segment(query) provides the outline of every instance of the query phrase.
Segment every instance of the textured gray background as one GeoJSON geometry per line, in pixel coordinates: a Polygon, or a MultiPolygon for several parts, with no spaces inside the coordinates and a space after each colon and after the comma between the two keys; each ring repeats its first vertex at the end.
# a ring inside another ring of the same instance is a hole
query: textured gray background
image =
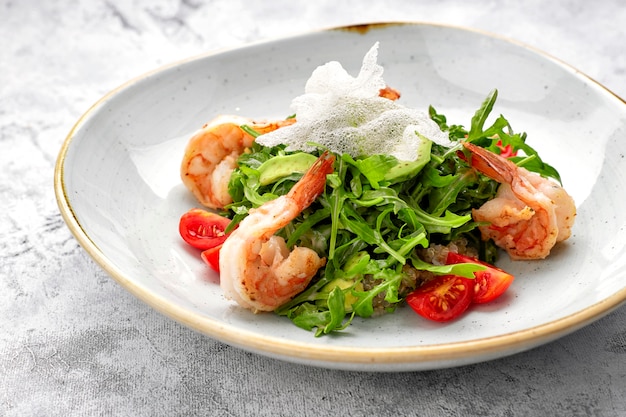
{"type": "Polygon", "coordinates": [[[209,1],[119,0],[83,2],[68,0],[49,2],[0,0],[0,321],[0,416],[130,415],[135,416],[218,415],[241,416],[290,415],[334,415],[513,416],[626,416],[626,306],[570,336],[525,353],[486,363],[438,371],[396,374],[344,372],[304,367],[253,355],[204,337],[168,320],[124,291],[81,250],[65,226],[57,210],[52,187],[53,168],[60,145],[77,118],[102,95],[131,78],[166,63],[214,50],[330,26],[385,20],[407,20],[452,23],[493,32],[523,41],[575,66],[622,97],[626,97],[626,8],[621,0],[523,1],[343,1],[339,0],[246,2],[242,0],[209,1]]]}

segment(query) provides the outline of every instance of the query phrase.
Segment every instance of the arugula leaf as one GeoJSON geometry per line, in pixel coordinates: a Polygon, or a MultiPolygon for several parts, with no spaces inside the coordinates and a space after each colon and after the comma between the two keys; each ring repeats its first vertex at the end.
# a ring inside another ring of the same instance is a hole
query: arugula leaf
{"type": "Polygon", "coordinates": [[[468,132],[463,126],[459,125],[448,125],[446,116],[437,112],[435,108],[431,105],[428,109],[429,117],[439,126],[442,131],[448,132],[450,139],[457,141],[463,139],[467,136],[468,132]]]}
{"type": "Polygon", "coordinates": [[[488,117],[491,112],[496,101],[498,95],[497,90],[492,90],[483,102],[479,109],[475,113],[471,120],[471,124],[467,139],[467,141],[471,142],[485,135],[483,128],[486,121],[488,117]]]}
{"type": "MultiPolygon", "coordinates": [[[[359,316],[364,318],[371,317],[374,313],[374,298],[380,294],[385,293],[385,300],[394,303],[399,303],[398,292],[399,285],[403,278],[403,274],[389,268],[384,268],[373,275],[375,280],[380,280],[380,283],[367,291],[353,291],[353,295],[355,295],[359,300],[353,305],[354,313],[359,316]]],[[[391,306],[390,309],[396,308],[391,306]]]]}
{"type": "Polygon", "coordinates": [[[462,263],[446,265],[433,265],[423,261],[417,255],[410,258],[412,263],[416,269],[428,271],[441,275],[450,275],[448,274],[456,275],[472,279],[475,278],[474,272],[485,270],[487,267],[474,263],[462,263]]]}

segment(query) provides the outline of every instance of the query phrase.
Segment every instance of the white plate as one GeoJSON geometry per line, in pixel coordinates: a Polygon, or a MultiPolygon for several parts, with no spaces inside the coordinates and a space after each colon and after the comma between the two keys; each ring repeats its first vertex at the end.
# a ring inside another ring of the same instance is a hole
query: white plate
{"type": "Polygon", "coordinates": [[[102,98],[77,122],[61,149],[55,172],[55,190],[62,215],[76,238],[91,256],[126,289],[167,316],[216,339],[253,352],[290,361],[331,368],[390,371],[423,370],[480,362],[523,351],[563,336],[607,314],[626,300],[626,211],[622,206],[626,192],[626,104],[608,91],[569,66],[525,46],[498,37],[454,27],[407,23],[340,28],[259,44],[180,62],[135,79],[102,98]],[[379,63],[385,67],[385,81],[402,92],[402,104],[426,110],[431,103],[452,122],[467,125],[473,113],[491,89],[498,88],[499,98],[493,115],[504,114],[518,131],[527,131],[529,143],[560,171],[565,185],[577,202],[578,215],[572,238],[555,249],[548,261],[514,262],[503,259],[501,265],[517,276],[507,295],[493,304],[474,308],[459,320],[447,325],[429,323],[405,308],[392,315],[356,321],[342,334],[318,338],[273,314],[254,315],[223,299],[217,278],[176,234],[179,216],[196,203],[180,182],[177,169],[189,135],[217,114],[237,114],[253,117],[280,117],[288,115],[291,99],[303,92],[305,81],[317,66],[337,59],[355,76],[366,51],[379,40],[379,63]]]}

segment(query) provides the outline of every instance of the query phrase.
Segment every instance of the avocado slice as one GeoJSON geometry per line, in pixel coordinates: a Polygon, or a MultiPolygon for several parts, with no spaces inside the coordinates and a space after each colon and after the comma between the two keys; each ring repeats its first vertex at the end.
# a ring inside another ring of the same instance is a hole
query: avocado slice
{"type": "Polygon", "coordinates": [[[302,152],[291,154],[277,156],[264,162],[258,169],[259,173],[259,180],[261,185],[266,185],[271,184],[284,177],[296,172],[299,173],[304,173],[314,164],[317,159],[314,155],[302,152]]]}
{"type": "Polygon", "coordinates": [[[430,160],[432,143],[429,139],[421,138],[420,144],[417,150],[418,151],[418,155],[415,161],[399,161],[396,165],[391,167],[384,176],[383,180],[392,183],[400,182],[408,179],[416,175],[430,160]]]}

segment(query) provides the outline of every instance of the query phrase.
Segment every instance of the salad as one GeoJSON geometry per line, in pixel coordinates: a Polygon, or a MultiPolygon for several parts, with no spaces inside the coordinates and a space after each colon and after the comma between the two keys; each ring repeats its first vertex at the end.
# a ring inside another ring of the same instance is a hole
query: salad
{"type": "Polygon", "coordinates": [[[497,99],[497,89],[489,93],[466,126],[451,123],[431,105],[426,113],[399,105],[399,93],[384,84],[381,67],[376,63],[378,43],[366,54],[359,76],[353,78],[335,61],[316,68],[305,88],[305,93],[291,103],[295,114],[281,121],[262,123],[236,117],[211,122],[191,139],[181,166],[182,180],[207,209],[194,208],[181,217],[179,229],[184,241],[199,249],[205,262],[218,272],[226,297],[255,312],[271,311],[320,336],[345,329],[356,316],[365,318],[390,313],[405,304],[427,319],[443,322],[460,317],[472,304],[492,301],[506,291],[515,277],[494,266],[501,247],[514,259],[542,259],[556,243],[568,238],[576,212],[572,200],[561,187],[559,174],[526,143],[526,134],[514,132],[508,120],[502,116],[487,124],[497,99]]]}

